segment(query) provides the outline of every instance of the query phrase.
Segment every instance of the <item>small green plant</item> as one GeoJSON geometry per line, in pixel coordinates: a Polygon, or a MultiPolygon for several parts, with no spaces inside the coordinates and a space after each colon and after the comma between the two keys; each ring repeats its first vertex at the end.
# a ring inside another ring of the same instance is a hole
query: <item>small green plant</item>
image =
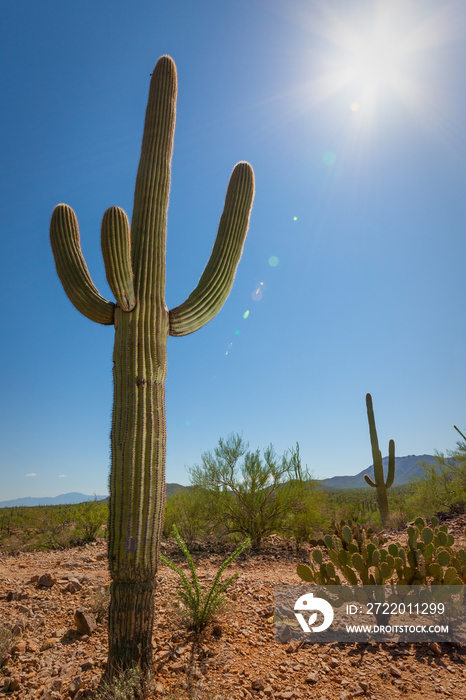
{"type": "Polygon", "coordinates": [[[188,563],[190,569],[192,582],[190,582],[184,571],[161,554],[161,560],[179,575],[182,588],[176,591],[188,610],[192,628],[198,633],[204,629],[216,611],[225,600],[225,591],[238,576],[238,571],[225,581],[221,582],[222,573],[250,544],[250,538],[246,539],[221,565],[218,570],[211,586],[208,591],[202,591],[192,557],[185,543],[174,524],[172,532],[180,548],[188,563]]]}
{"type": "Polygon", "coordinates": [[[110,600],[110,590],[109,586],[102,586],[92,594],[89,600],[89,608],[95,617],[97,622],[102,622],[108,618],[108,611],[110,600]]]}
{"type": "Polygon", "coordinates": [[[96,692],[95,696],[96,700],[141,700],[147,697],[150,683],[150,680],[146,680],[137,666],[126,670],[115,675],[111,681],[104,681],[96,692]]]}
{"type": "Polygon", "coordinates": [[[0,623],[0,668],[6,664],[10,656],[9,652],[14,640],[14,637],[11,629],[5,625],[0,623]]]}

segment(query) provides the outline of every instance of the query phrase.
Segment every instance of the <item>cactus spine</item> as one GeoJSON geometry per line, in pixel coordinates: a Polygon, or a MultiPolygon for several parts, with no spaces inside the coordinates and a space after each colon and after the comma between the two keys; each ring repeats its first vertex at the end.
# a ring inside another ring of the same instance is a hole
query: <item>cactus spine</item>
{"type": "Polygon", "coordinates": [[[389,513],[387,490],[393,483],[395,474],[395,444],[393,439],[389,440],[388,470],[386,479],[385,481],[381,450],[379,448],[371,395],[369,392],[366,396],[366,402],[374,469],[374,482],[368,475],[364,475],[366,482],[371,486],[377,488],[377,498],[382,524],[384,527],[389,513]]]}
{"type": "Polygon", "coordinates": [[[166,225],[176,110],[177,80],[175,64],[169,56],[162,56],[157,63],[151,81],[135,193],[131,227],[124,212],[116,206],[106,211],[102,223],[102,250],[108,282],[116,300],[116,304],[102,298],[93,284],[81,251],[77,219],[72,209],[63,203],[57,206],[52,215],[50,233],[57,271],[68,297],[78,310],[93,321],[115,326],[113,362],[114,394],[111,436],[110,508],[108,555],[112,580],[109,616],[109,653],[107,673],[111,678],[115,670],[137,665],[145,672],[152,669],[152,634],[154,614],[154,591],[164,513],[166,436],[165,404],[166,348],[168,335],[183,336],[199,329],[217,314],[229,294],[246,236],[254,194],[254,174],[247,162],[239,162],[232,172],[216,239],[211,256],[197,286],[183,304],[169,311],[165,303],[165,261],[166,225]]]}

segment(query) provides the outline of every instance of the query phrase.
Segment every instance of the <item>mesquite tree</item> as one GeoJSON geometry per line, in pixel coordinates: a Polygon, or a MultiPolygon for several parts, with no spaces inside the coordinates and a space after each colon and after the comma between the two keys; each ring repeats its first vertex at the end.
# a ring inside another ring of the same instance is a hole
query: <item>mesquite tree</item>
{"type": "Polygon", "coordinates": [[[50,233],[57,271],[65,291],[76,308],[92,321],[115,326],[113,361],[114,393],[111,438],[110,504],[108,556],[112,581],[109,614],[109,655],[107,671],[110,677],[119,669],[137,665],[145,672],[152,668],[152,634],[154,615],[154,591],[164,514],[166,435],[165,403],[166,349],[168,335],[183,336],[198,330],[217,314],[229,294],[245,240],[254,194],[254,174],[247,162],[239,162],[232,172],[216,239],[210,258],[197,286],[184,303],[168,311],[165,301],[165,269],[166,225],[176,110],[177,78],[175,64],[169,56],[163,56],[158,60],[151,79],[139,167],[137,174],[131,227],[123,210],[114,206],[105,212],[102,223],[102,249],[107,279],[117,303],[105,300],[98,292],[91,279],[81,251],[77,219],[72,209],[63,203],[57,206],[52,215],[50,233]]]}

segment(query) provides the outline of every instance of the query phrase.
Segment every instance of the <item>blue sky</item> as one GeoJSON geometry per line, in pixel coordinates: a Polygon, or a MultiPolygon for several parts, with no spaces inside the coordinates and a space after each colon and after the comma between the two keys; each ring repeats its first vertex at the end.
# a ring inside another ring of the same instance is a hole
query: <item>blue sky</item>
{"type": "Polygon", "coordinates": [[[169,53],[178,65],[179,94],[167,238],[167,304],[170,309],[183,301],[197,283],[213,245],[230,172],[237,161],[248,160],[255,170],[256,196],[247,240],[230,297],[217,317],[194,335],[168,340],[167,419],[167,482],[190,483],[186,469],[230,432],[240,432],[253,449],[273,444],[279,455],[299,441],[302,458],[317,478],[355,473],[372,463],[365,405],[365,392],[372,393],[382,453],[394,437],[398,456],[455,448],[454,423],[465,429],[466,331],[464,316],[466,286],[464,81],[466,12],[464,3],[445,0],[405,0],[401,2],[268,0],[137,2],[98,0],[75,2],[25,0],[2,7],[1,38],[2,231],[3,339],[1,346],[0,500],[77,491],[107,493],[112,392],[111,361],[113,330],[84,319],[69,302],[56,275],[48,234],[50,217],[55,204],[66,201],[78,215],[85,258],[98,291],[111,300],[100,250],[100,223],[104,210],[115,204],[131,212],[150,75],[159,56],[169,53]]]}

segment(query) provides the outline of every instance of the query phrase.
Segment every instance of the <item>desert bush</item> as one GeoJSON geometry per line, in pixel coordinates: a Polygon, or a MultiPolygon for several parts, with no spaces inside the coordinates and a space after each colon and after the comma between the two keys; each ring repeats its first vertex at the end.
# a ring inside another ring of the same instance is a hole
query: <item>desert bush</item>
{"type": "Polygon", "coordinates": [[[9,652],[14,640],[14,636],[11,628],[0,622],[0,668],[5,664],[9,657],[9,652]]]}
{"type": "Polygon", "coordinates": [[[284,518],[279,529],[279,534],[290,535],[295,539],[297,550],[306,542],[318,532],[326,530],[330,522],[326,506],[328,501],[325,493],[318,485],[316,481],[312,480],[307,484],[303,486],[301,496],[294,506],[284,518]]]}
{"type": "Polygon", "coordinates": [[[302,470],[298,446],[278,459],[271,445],[264,450],[262,460],[259,449],[254,452],[248,451],[248,446],[238,434],[230,434],[226,440],[220,438],[218,445],[213,452],[202,453],[202,464],[190,469],[191,480],[194,485],[204,490],[209,513],[215,526],[231,534],[235,533],[250,538],[254,549],[258,549],[264,537],[279,530],[289,517],[290,513],[299,512],[308,487],[312,481],[308,472],[302,470]]]}
{"type": "Polygon", "coordinates": [[[65,549],[75,545],[79,542],[79,533],[77,524],[73,522],[70,509],[65,507],[56,507],[52,508],[44,507],[38,507],[33,518],[33,523],[37,533],[37,549],[65,549]]]}
{"type": "Polygon", "coordinates": [[[466,503],[466,442],[457,442],[457,450],[445,453],[435,453],[435,463],[421,463],[424,474],[412,483],[412,493],[406,500],[406,509],[410,518],[421,515],[428,517],[440,511],[462,512],[462,504],[466,503]]]}
{"type": "Polygon", "coordinates": [[[103,525],[108,521],[108,505],[106,501],[101,501],[93,500],[79,505],[74,515],[76,522],[76,527],[80,534],[81,538],[84,542],[94,542],[103,525]]]}
{"type": "Polygon", "coordinates": [[[398,509],[396,510],[390,511],[385,523],[385,527],[390,529],[397,530],[402,530],[406,528],[408,522],[406,512],[402,510],[398,509]]]}
{"type": "Polygon", "coordinates": [[[165,537],[169,537],[175,524],[183,540],[191,547],[195,541],[201,539],[211,529],[211,521],[209,509],[209,499],[204,489],[197,487],[180,490],[174,493],[166,502],[163,533],[165,537]]]}
{"type": "Polygon", "coordinates": [[[94,615],[97,622],[102,622],[108,618],[108,611],[110,600],[110,591],[109,586],[102,586],[92,593],[89,599],[88,604],[91,611],[94,615]]]}
{"type": "Polygon", "coordinates": [[[96,700],[141,700],[148,697],[151,681],[145,677],[143,675],[139,668],[135,667],[118,673],[111,681],[104,681],[95,693],[96,700]]]}

